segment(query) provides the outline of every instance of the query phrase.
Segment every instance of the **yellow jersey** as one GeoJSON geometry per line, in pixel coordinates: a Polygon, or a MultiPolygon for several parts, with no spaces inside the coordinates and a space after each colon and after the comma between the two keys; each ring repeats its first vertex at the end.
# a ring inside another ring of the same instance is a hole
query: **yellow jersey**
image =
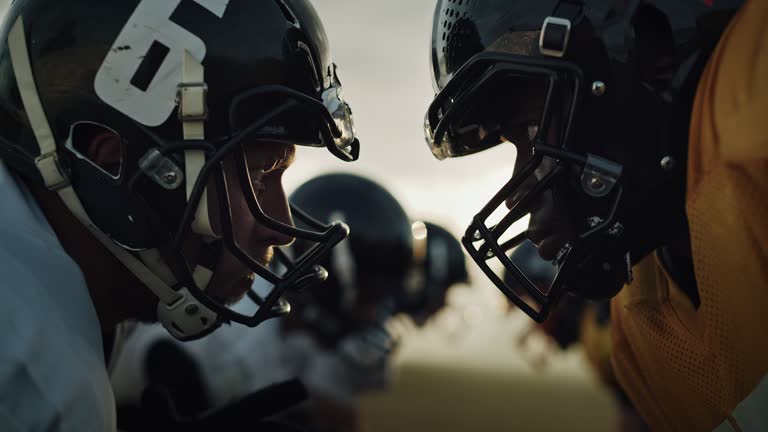
{"type": "Polygon", "coordinates": [[[701,302],[697,310],[653,254],[635,266],[635,281],[614,298],[611,307],[612,363],[616,378],[653,431],[768,430],[768,354],[768,149],[768,0],[753,0],[745,3],[724,32],[700,79],[692,113],[689,135],[686,205],[695,275],[701,302]]]}

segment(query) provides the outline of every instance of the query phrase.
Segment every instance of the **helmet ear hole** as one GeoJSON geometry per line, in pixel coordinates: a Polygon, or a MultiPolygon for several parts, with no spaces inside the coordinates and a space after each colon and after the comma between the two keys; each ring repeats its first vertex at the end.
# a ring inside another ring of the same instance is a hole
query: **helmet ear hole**
{"type": "Polygon", "coordinates": [[[105,174],[115,179],[119,178],[122,170],[124,146],[123,141],[119,134],[113,130],[100,124],[91,122],[79,122],[72,125],[65,147],[71,151],[77,157],[88,162],[105,174]]]}

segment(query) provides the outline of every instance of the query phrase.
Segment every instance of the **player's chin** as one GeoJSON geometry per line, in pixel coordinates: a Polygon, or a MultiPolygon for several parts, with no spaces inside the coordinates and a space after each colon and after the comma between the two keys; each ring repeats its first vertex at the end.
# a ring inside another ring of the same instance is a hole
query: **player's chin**
{"type": "Polygon", "coordinates": [[[227,280],[219,280],[209,285],[206,294],[218,303],[223,304],[228,306],[238,302],[246,294],[253,284],[254,277],[254,273],[247,273],[237,278],[227,278],[227,280]]]}
{"type": "MultiPolygon", "coordinates": [[[[243,299],[243,298],[251,288],[258,275],[242,265],[237,271],[232,271],[219,280],[209,288],[208,293],[211,298],[224,305],[231,305],[243,299]]],[[[259,264],[265,267],[271,262],[273,255],[272,248],[267,248],[260,256],[253,256],[259,264]]]]}

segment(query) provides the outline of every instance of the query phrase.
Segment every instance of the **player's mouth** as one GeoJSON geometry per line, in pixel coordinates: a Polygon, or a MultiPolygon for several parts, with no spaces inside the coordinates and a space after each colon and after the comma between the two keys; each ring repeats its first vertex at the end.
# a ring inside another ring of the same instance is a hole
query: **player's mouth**
{"type": "Polygon", "coordinates": [[[251,272],[237,279],[233,280],[230,284],[214,287],[210,294],[213,299],[226,305],[231,305],[242,299],[251,288],[255,279],[255,273],[251,272]]]}

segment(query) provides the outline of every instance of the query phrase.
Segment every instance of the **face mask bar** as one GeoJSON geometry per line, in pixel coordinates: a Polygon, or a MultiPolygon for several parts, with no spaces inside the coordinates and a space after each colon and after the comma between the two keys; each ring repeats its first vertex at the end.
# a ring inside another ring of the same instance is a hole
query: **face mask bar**
{"type": "MultiPolygon", "coordinates": [[[[263,266],[246,253],[236,242],[232,225],[230,205],[223,168],[219,168],[215,181],[219,196],[226,197],[220,209],[221,214],[224,244],[230,252],[253,271],[275,286],[263,301],[256,313],[252,316],[243,315],[224,307],[205,303],[198,295],[208,297],[204,292],[195,286],[189,290],[199,300],[227,319],[253,327],[267,319],[283,315],[290,311],[290,307],[281,296],[285,291],[310,282],[315,282],[317,277],[325,277],[327,273],[318,269],[316,265],[331,249],[348,235],[349,230],[342,222],[329,224],[324,231],[319,233],[295,228],[288,230],[279,229],[288,226],[276,221],[264,214],[253,195],[246,193],[246,200],[253,216],[270,229],[288,232],[290,236],[318,242],[293,262],[285,275],[281,278],[263,266]]],[[[247,180],[247,172],[243,172],[242,167],[238,167],[240,181],[247,180]]]]}
{"type": "MultiPolygon", "coordinates": [[[[291,287],[292,291],[302,291],[310,289],[326,280],[328,276],[327,270],[323,267],[319,265],[314,265],[310,273],[301,278],[291,287]]],[[[308,225],[314,230],[321,231],[325,231],[325,225],[316,221],[297,207],[291,205],[291,209],[294,219],[299,220],[308,225]]],[[[287,271],[291,271],[295,269],[294,260],[285,252],[284,248],[274,248],[275,263],[283,268],[287,271]]],[[[252,288],[247,295],[257,306],[262,306],[266,300],[256,291],[252,288]]],[[[291,305],[281,297],[278,301],[278,305],[285,303],[289,309],[291,305]]]]}
{"type": "MultiPolygon", "coordinates": [[[[540,119],[541,123],[546,123],[553,90],[558,82],[562,82],[562,76],[566,76],[576,81],[574,86],[581,86],[581,71],[574,65],[567,62],[543,58],[536,58],[496,52],[483,52],[475,56],[462,67],[445,87],[435,98],[428,108],[425,118],[425,138],[432,153],[439,159],[466,155],[487,149],[501,142],[468,142],[457,136],[450,126],[466,113],[467,101],[475,100],[488,84],[504,74],[515,74],[522,78],[537,79],[547,83],[545,108],[540,119]]],[[[541,124],[538,130],[543,131],[541,124]]]]}
{"type": "Polygon", "coordinates": [[[562,284],[558,273],[548,293],[544,293],[525,275],[525,269],[521,269],[507,256],[509,251],[520,245],[527,237],[527,232],[523,232],[500,245],[499,238],[513,223],[525,216],[525,206],[537,196],[549,187],[554,179],[564,173],[562,167],[558,167],[539,182],[514,206],[498,224],[488,228],[486,221],[495,210],[505,204],[506,199],[527,179],[541,162],[541,155],[532,158],[524,169],[501,188],[474,218],[462,239],[462,243],[469,254],[487,276],[507,298],[537,322],[543,322],[549,314],[549,310],[562,294],[562,284]],[[518,283],[521,288],[540,306],[538,310],[534,308],[495,272],[491,268],[487,262],[493,258],[498,259],[504,268],[518,283]]]}
{"type": "Polygon", "coordinates": [[[547,319],[551,309],[568,289],[564,284],[568,270],[579,257],[575,252],[582,253],[589,249],[588,245],[594,237],[609,231],[616,223],[616,211],[623,196],[621,183],[616,183],[607,217],[603,220],[579,235],[562,249],[556,260],[557,273],[548,291],[544,293],[528,276],[525,269],[521,268],[508,257],[509,252],[526,240],[528,232],[522,232],[506,242],[500,244],[499,239],[510,226],[526,214],[531,202],[538,196],[551,187],[558,177],[567,175],[567,165],[578,165],[585,172],[590,171],[588,159],[556,148],[539,144],[535,148],[538,155],[531,159],[524,169],[500,189],[496,194],[473,219],[464,236],[462,242],[469,254],[506,297],[537,322],[542,322],[547,319]],[[496,209],[505,204],[506,199],[529,177],[541,162],[543,156],[558,157],[561,163],[541,180],[515,204],[498,224],[488,228],[486,223],[489,217],[496,209]],[[539,307],[535,309],[511,286],[496,274],[487,263],[492,259],[497,259],[526,295],[530,296],[539,307]]]}
{"type": "Polygon", "coordinates": [[[622,195],[622,188],[618,180],[622,167],[591,155],[584,156],[568,151],[576,110],[580,100],[583,79],[579,68],[566,61],[490,52],[485,52],[477,55],[462,68],[436,97],[427,112],[425,127],[428,144],[437,158],[459,156],[486,149],[494,144],[477,143],[474,150],[451,137],[451,125],[467,113],[463,103],[473,98],[494,75],[517,72],[521,76],[540,76],[548,83],[544,107],[530,160],[495,195],[473,219],[462,240],[464,247],[490,280],[516,305],[537,322],[545,321],[552,308],[568,289],[565,282],[569,273],[586,253],[593,238],[610,230],[615,223],[615,213],[622,195]],[[533,202],[563,177],[568,175],[576,165],[582,173],[581,183],[585,193],[594,197],[612,197],[607,217],[594,225],[563,246],[553,264],[556,272],[548,290],[544,291],[533,282],[525,270],[510,259],[509,252],[527,240],[528,231],[523,232],[504,242],[500,242],[502,235],[529,212],[533,202]],[[554,167],[519,198],[501,220],[489,227],[487,223],[492,214],[530,178],[542,164],[545,157],[554,160],[554,167]],[[548,135],[552,111],[555,107],[554,89],[570,91],[569,97],[557,146],[546,145],[543,141],[548,135]],[[491,259],[498,261],[506,271],[519,285],[517,290],[504,281],[488,264],[491,259]],[[606,185],[599,191],[589,190],[589,184],[606,185]],[[538,307],[534,307],[520,294],[519,287],[538,307]]]}
{"type": "MultiPolygon", "coordinates": [[[[244,137],[268,139],[268,135],[258,133],[270,120],[298,106],[309,108],[323,120],[319,131],[321,142],[337,157],[346,161],[354,161],[359,153],[359,141],[353,137],[346,137],[323,103],[302,93],[280,86],[265,86],[245,92],[238,97],[271,96],[280,96],[283,102],[229,139],[218,149],[212,144],[203,140],[188,140],[183,142],[167,144],[145,129],[146,134],[156,142],[155,149],[164,157],[191,149],[206,151],[206,160],[196,180],[180,223],[168,251],[173,256],[172,268],[179,284],[188,290],[195,299],[216,313],[220,321],[232,321],[252,327],[267,319],[285,315],[290,311],[290,306],[281,296],[286,290],[311,285],[327,276],[327,272],[316,264],[337,244],[348,235],[349,229],[345,224],[338,222],[326,225],[312,219],[301,211],[292,206],[292,211],[303,220],[311,220],[308,224],[314,231],[301,229],[276,221],[264,213],[258,203],[248,173],[247,164],[241,147],[244,137]],[[213,300],[194,280],[190,264],[180,251],[191,230],[192,222],[210,176],[213,176],[217,193],[220,198],[219,210],[222,231],[220,240],[228,251],[255,273],[275,286],[265,298],[255,297],[260,308],[252,315],[243,315],[213,300]],[[231,208],[222,160],[234,154],[237,165],[238,186],[242,188],[250,211],[255,220],[272,230],[294,237],[317,243],[305,253],[287,266],[288,270],[282,277],[272,272],[243,250],[235,241],[231,212],[231,208]]],[[[140,176],[147,174],[139,171],[128,183],[135,184],[140,176]]],[[[230,120],[234,116],[230,108],[230,120]]]]}

